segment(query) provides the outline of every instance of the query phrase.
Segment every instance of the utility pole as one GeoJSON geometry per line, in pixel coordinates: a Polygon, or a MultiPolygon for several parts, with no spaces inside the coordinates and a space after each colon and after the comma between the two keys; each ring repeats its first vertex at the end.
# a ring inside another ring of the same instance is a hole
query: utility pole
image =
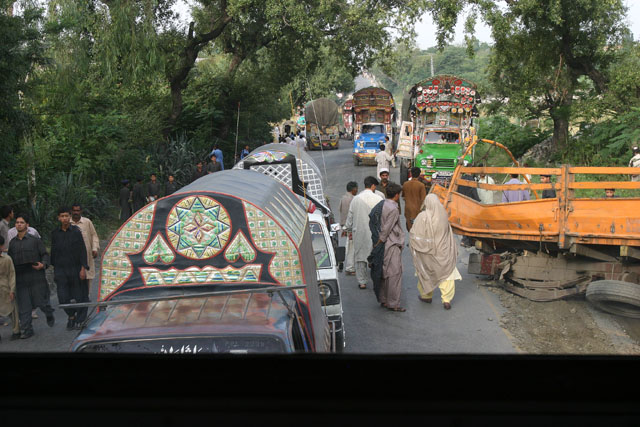
{"type": "Polygon", "coordinates": [[[431,76],[433,76],[435,75],[434,70],[433,56],[431,53],[430,58],[430,66],[431,76]]]}

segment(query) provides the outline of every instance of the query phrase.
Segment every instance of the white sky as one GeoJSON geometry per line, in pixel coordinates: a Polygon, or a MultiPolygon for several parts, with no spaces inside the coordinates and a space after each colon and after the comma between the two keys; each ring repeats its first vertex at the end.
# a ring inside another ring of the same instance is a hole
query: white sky
{"type": "MultiPolygon", "coordinates": [[[[436,42],[435,27],[430,15],[426,13],[416,27],[418,35],[416,41],[418,48],[425,49],[435,46],[436,42]]],[[[640,40],[640,0],[624,0],[625,5],[628,7],[628,12],[627,23],[634,37],[634,40],[640,40]]],[[[493,43],[490,33],[490,30],[479,18],[476,23],[475,36],[481,42],[493,43]]],[[[453,42],[455,44],[464,44],[464,23],[465,17],[461,16],[458,21],[453,42]]]]}
{"type": "MultiPolygon", "coordinates": [[[[430,14],[425,14],[422,19],[416,26],[418,35],[416,41],[418,48],[425,49],[436,45],[435,28],[430,14]]],[[[640,40],[640,0],[624,0],[624,2],[629,9],[628,14],[627,21],[635,40],[640,40]]],[[[479,19],[476,25],[476,38],[482,42],[492,43],[489,28],[479,19]]],[[[185,21],[189,14],[189,8],[187,4],[192,3],[192,0],[179,0],[174,8],[181,16],[181,21],[185,21]]],[[[464,43],[464,24],[465,16],[461,16],[458,21],[453,42],[455,44],[460,44],[464,43]]]]}

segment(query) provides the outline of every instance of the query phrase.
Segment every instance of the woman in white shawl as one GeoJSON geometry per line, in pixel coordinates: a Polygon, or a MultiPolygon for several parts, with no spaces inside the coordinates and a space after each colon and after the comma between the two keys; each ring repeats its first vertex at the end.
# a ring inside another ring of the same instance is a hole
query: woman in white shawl
{"type": "Polygon", "coordinates": [[[424,200],[421,211],[415,219],[410,232],[410,244],[415,270],[418,277],[418,289],[420,293],[420,300],[427,303],[431,303],[434,288],[439,287],[444,308],[449,310],[455,293],[455,280],[460,280],[461,276],[456,267],[457,255],[457,245],[450,226],[447,213],[436,195],[430,193],[424,200]]]}

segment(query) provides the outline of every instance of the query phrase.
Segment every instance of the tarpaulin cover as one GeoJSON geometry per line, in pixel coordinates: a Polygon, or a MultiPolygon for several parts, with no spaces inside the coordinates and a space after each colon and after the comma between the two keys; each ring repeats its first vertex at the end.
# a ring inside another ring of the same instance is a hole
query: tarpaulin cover
{"type": "Polygon", "coordinates": [[[321,126],[331,126],[339,124],[339,113],[337,104],[333,101],[327,98],[320,98],[306,104],[305,109],[305,115],[306,123],[309,124],[315,123],[321,126]]]}

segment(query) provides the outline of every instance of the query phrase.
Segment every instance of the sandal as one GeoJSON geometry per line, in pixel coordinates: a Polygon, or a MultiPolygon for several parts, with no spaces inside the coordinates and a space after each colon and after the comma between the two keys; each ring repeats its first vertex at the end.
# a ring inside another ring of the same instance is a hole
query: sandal
{"type": "Polygon", "coordinates": [[[443,306],[445,310],[450,310],[451,308],[451,304],[447,302],[443,303],[443,306]]]}
{"type": "Polygon", "coordinates": [[[387,307],[389,310],[397,312],[405,312],[406,310],[405,308],[401,307],[397,307],[393,308],[391,307],[387,307]]]}
{"type": "Polygon", "coordinates": [[[366,289],[366,284],[360,284],[357,286],[361,289],[366,289]]]}
{"type": "Polygon", "coordinates": [[[419,299],[423,302],[428,303],[432,303],[432,298],[427,298],[419,297],[419,299]]]}
{"type": "Polygon", "coordinates": [[[388,308],[387,304],[385,303],[380,303],[380,306],[384,308],[388,308]]]}

